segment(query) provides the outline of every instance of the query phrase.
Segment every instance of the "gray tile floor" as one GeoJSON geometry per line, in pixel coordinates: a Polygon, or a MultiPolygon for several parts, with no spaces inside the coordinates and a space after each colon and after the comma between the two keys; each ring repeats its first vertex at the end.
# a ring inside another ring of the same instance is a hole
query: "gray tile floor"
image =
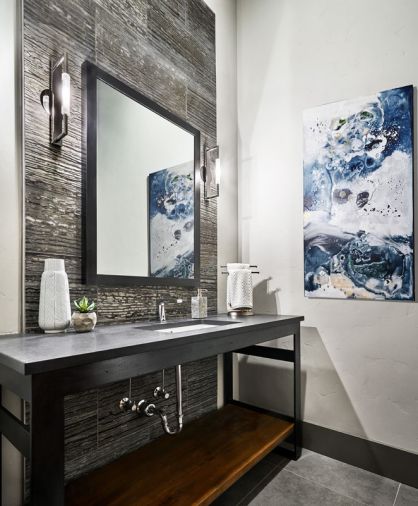
{"type": "Polygon", "coordinates": [[[296,462],[288,460],[273,453],[268,456],[256,466],[216,501],[215,506],[357,506],[361,505],[388,506],[418,506],[418,490],[353,466],[343,463],[310,451],[304,450],[301,458],[296,462]]]}

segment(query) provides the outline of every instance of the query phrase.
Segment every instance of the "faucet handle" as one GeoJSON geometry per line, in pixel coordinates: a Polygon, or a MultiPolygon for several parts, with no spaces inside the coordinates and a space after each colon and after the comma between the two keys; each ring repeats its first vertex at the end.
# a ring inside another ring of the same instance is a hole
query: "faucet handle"
{"type": "Polygon", "coordinates": [[[136,410],[135,404],[133,400],[127,397],[125,397],[120,400],[119,405],[120,410],[125,412],[134,411],[136,410]]]}
{"type": "Polygon", "coordinates": [[[153,396],[157,399],[160,398],[167,400],[170,396],[169,392],[166,391],[165,388],[161,387],[162,386],[157,386],[154,390],[153,396]]]}

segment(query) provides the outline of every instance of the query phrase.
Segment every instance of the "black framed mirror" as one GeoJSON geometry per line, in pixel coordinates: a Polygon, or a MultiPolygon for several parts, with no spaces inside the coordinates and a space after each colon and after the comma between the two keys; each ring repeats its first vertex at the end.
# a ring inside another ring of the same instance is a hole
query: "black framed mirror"
{"type": "Polygon", "coordinates": [[[173,286],[195,286],[199,284],[200,272],[200,132],[150,99],[90,62],[84,62],[83,67],[83,82],[86,134],[85,256],[84,265],[86,283],[110,286],[166,285],[173,286]]]}

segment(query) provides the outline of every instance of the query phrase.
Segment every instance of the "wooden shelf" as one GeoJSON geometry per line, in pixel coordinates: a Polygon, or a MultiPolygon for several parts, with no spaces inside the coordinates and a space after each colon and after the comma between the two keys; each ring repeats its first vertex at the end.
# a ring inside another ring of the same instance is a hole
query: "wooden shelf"
{"type": "Polygon", "coordinates": [[[167,505],[174,506],[197,505],[208,505],[235,482],[275,447],[290,435],[293,430],[294,424],[272,416],[234,405],[228,405],[223,408],[186,425],[182,432],[175,436],[165,436],[69,484],[66,489],[66,506],[148,506],[167,505]]]}

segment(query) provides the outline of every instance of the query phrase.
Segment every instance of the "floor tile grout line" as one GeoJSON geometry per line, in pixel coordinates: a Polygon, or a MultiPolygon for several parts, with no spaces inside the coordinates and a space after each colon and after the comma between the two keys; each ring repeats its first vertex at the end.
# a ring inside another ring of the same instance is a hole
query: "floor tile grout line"
{"type": "Polygon", "coordinates": [[[361,505],[367,506],[365,505],[368,503],[365,503],[348,495],[338,492],[324,485],[320,484],[315,481],[311,479],[301,475],[291,470],[285,468],[282,470],[286,470],[291,473],[316,485],[332,492],[337,495],[350,499],[361,505]]]}
{"type": "Polygon", "coordinates": [[[393,506],[395,506],[399,492],[400,491],[401,483],[399,483],[398,486],[397,490],[393,504],[393,506]]]}

